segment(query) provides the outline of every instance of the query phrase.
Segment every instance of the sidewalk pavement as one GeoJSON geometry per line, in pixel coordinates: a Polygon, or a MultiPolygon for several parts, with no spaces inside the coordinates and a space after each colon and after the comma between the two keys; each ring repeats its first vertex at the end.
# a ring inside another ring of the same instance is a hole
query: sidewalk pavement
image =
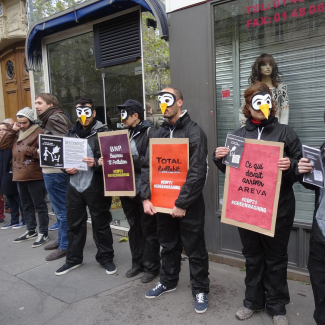
{"type": "MultiPolygon", "coordinates": [[[[156,280],[148,284],[142,284],[140,280],[141,274],[134,278],[125,278],[125,272],[130,268],[131,262],[128,242],[118,243],[119,236],[114,235],[115,262],[119,272],[114,275],[107,275],[102,267],[95,261],[96,247],[92,238],[91,229],[88,229],[83,265],[63,276],[55,276],[54,272],[65,263],[64,258],[47,263],[44,258],[50,253],[44,250],[42,246],[38,248],[31,248],[33,240],[15,245],[12,241],[24,232],[25,228],[17,230],[0,230],[1,245],[0,258],[0,325],[7,325],[80,325],[165,324],[176,325],[180,324],[247,325],[256,325],[273,324],[272,320],[265,312],[257,313],[243,323],[235,319],[235,313],[242,304],[244,293],[244,273],[237,268],[210,262],[210,279],[209,310],[203,314],[196,314],[194,308],[194,300],[191,294],[189,276],[188,260],[183,261],[179,284],[177,290],[155,299],[145,299],[144,294],[156,284],[156,280]]],[[[287,307],[287,316],[291,325],[313,325],[313,298],[311,286],[295,281],[288,280],[292,300],[287,307]]],[[[49,232],[51,244],[56,239],[57,230],[49,232]]]]}

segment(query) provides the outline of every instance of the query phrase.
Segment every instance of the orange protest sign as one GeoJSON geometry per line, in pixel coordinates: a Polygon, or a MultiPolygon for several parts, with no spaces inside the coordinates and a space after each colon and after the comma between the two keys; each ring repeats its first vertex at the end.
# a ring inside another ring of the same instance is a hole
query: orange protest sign
{"type": "Polygon", "coordinates": [[[150,177],[151,201],[157,212],[170,213],[175,205],[175,201],[178,197],[182,187],[186,180],[188,168],[189,168],[189,139],[179,139],[169,138],[159,139],[153,138],[149,140],[150,150],[150,177]]]}

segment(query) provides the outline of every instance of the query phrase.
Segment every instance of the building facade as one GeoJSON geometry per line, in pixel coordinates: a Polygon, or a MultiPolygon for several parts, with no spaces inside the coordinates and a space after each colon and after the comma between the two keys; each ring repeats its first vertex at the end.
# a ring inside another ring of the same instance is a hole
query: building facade
{"type": "MultiPolygon", "coordinates": [[[[276,0],[272,1],[256,0],[240,0],[227,1],[217,0],[200,2],[189,1],[187,8],[183,2],[182,8],[171,9],[169,13],[171,76],[172,85],[182,90],[185,98],[184,104],[191,116],[205,131],[208,136],[209,154],[209,176],[205,191],[207,214],[206,238],[209,251],[216,253],[218,260],[225,260],[229,263],[242,258],[242,248],[237,228],[220,223],[220,217],[222,206],[224,175],[218,172],[211,159],[213,152],[217,146],[224,146],[226,135],[239,128],[239,109],[243,101],[243,94],[248,85],[252,66],[256,58],[263,53],[272,54],[282,75],[282,83],[287,85],[289,97],[289,124],[295,131],[303,144],[318,148],[324,141],[325,130],[324,125],[323,87],[325,43],[324,28],[323,22],[325,18],[324,2],[316,0],[276,0]]],[[[310,232],[314,207],[314,193],[306,190],[297,182],[294,186],[296,201],[296,213],[289,244],[289,267],[298,274],[301,272],[307,274],[307,265],[310,232]]]]}
{"type": "Polygon", "coordinates": [[[0,64],[1,68],[0,91],[0,120],[11,117],[15,118],[17,111],[24,107],[31,105],[30,86],[30,78],[29,73],[26,67],[25,52],[25,41],[28,30],[26,7],[26,1],[8,0],[0,2],[0,64]]]}

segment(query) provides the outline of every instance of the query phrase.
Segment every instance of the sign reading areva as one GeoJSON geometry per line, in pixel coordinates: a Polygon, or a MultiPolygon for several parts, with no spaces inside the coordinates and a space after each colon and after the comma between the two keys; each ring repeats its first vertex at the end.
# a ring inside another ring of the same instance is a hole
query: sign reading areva
{"type": "Polygon", "coordinates": [[[189,139],[173,139],[175,138],[159,139],[154,138],[149,140],[150,150],[150,177],[151,197],[151,201],[157,212],[170,213],[175,205],[175,201],[178,197],[181,189],[186,180],[188,168],[189,168],[189,139]]]}
{"type": "Polygon", "coordinates": [[[134,169],[129,139],[128,130],[120,130],[122,131],[104,132],[98,133],[98,135],[101,151],[103,158],[103,174],[104,180],[105,196],[135,196],[136,194],[134,174],[134,169]]]}
{"type": "Polygon", "coordinates": [[[247,229],[269,236],[274,237],[275,226],[276,220],[282,173],[278,166],[278,160],[283,157],[284,143],[245,139],[244,151],[238,169],[227,166],[226,173],[221,222],[247,229]]]}

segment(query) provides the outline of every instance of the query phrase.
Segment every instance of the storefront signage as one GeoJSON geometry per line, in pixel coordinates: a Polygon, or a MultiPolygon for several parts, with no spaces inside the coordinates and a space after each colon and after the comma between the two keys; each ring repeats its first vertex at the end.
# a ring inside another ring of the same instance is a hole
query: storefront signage
{"type": "Polygon", "coordinates": [[[104,182],[105,196],[135,196],[136,194],[135,188],[134,169],[128,133],[128,130],[120,130],[122,131],[104,132],[98,133],[101,152],[103,159],[103,172],[104,182]]]}
{"type": "Polygon", "coordinates": [[[175,201],[178,197],[182,187],[186,180],[189,163],[189,139],[158,139],[154,138],[149,141],[150,149],[150,177],[151,201],[157,212],[170,213],[175,205],[175,201]]]}
{"type": "Polygon", "coordinates": [[[40,165],[41,167],[60,168],[64,169],[71,168],[75,168],[86,171],[88,169],[87,162],[82,161],[83,158],[87,157],[87,139],[74,138],[40,134],[39,137],[39,147],[40,165]]]}
{"type": "Polygon", "coordinates": [[[283,157],[283,143],[245,139],[245,145],[241,161],[238,169],[227,166],[223,200],[222,216],[221,222],[257,232],[273,237],[274,235],[278,204],[282,173],[278,166],[278,160],[283,157]]]}
{"type": "Polygon", "coordinates": [[[303,17],[306,15],[313,15],[316,13],[323,13],[325,9],[324,1],[317,4],[307,5],[302,4],[302,7],[294,9],[292,5],[289,4],[297,4],[304,3],[305,0],[275,0],[265,4],[263,3],[245,7],[248,15],[255,14],[260,12],[265,13],[265,16],[261,16],[257,18],[253,19],[253,18],[246,21],[246,26],[249,30],[249,28],[257,27],[270,24],[273,22],[278,22],[287,20],[289,18],[298,18],[303,17]],[[280,7],[281,9],[285,8],[289,8],[286,11],[272,15],[267,15],[267,11],[271,10],[272,12],[280,7]]]}

